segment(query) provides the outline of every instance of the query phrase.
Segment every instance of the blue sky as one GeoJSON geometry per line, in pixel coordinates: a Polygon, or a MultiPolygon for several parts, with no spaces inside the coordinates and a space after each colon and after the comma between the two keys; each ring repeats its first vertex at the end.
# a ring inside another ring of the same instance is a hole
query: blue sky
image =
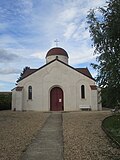
{"type": "Polygon", "coordinates": [[[0,91],[9,91],[15,87],[15,83],[19,76],[25,66],[29,66],[31,68],[37,68],[45,64],[45,58],[47,51],[51,48],[56,46],[54,40],[57,39],[59,40],[59,47],[63,48],[68,52],[69,56],[69,64],[75,67],[88,67],[94,77],[96,73],[90,66],[90,62],[95,62],[95,57],[93,54],[94,48],[91,47],[91,42],[90,38],[89,31],[85,29],[87,27],[86,18],[89,9],[94,8],[105,5],[105,0],[4,0],[0,0],[0,91]]]}

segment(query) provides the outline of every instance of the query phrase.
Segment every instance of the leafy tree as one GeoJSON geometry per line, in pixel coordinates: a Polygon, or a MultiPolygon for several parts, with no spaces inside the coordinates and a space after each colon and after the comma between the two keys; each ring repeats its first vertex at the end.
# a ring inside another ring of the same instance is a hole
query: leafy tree
{"type": "Polygon", "coordinates": [[[103,100],[106,104],[108,106],[119,106],[120,104],[120,0],[108,0],[110,1],[106,2],[106,6],[96,9],[91,9],[87,17],[87,21],[89,26],[90,35],[92,38],[94,49],[95,47],[94,53],[97,54],[97,59],[96,57],[97,64],[90,64],[94,67],[93,68],[97,70],[97,75],[96,79],[100,87],[102,87],[102,94],[103,100]]]}

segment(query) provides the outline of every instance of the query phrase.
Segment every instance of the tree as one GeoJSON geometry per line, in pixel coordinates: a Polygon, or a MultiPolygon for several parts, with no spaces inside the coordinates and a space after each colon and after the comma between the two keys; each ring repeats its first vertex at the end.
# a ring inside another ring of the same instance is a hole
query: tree
{"type": "Polygon", "coordinates": [[[105,103],[109,106],[115,106],[113,107],[120,105],[120,0],[108,0],[110,1],[106,2],[106,6],[96,9],[91,9],[87,17],[87,21],[89,26],[90,35],[92,38],[94,49],[95,47],[94,53],[97,54],[97,59],[96,57],[97,64],[90,64],[94,67],[93,68],[97,70],[97,75],[96,79],[100,87],[102,87],[102,93],[104,98],[103,100],[107,102],[105,103]]]}

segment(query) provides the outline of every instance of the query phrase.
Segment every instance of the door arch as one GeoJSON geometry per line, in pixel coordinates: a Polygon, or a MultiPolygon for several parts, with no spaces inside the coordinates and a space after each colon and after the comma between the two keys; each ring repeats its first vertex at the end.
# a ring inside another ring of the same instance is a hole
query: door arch
{"type": "Polygon", "coordinates": [[[51,89],[50,94],[50,110],[53,111],[60,111],[64,110],[64,101],[63,90],[59,87],[55,87],[51,89]]]}

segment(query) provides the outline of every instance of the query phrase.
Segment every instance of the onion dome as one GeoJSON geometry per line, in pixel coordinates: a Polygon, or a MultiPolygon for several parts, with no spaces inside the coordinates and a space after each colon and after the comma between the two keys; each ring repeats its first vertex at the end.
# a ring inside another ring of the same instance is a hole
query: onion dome
{"type": "Polygon", "coordinates": [[[47,52],[47,53],[46,57],[54,55],[60,55],[68,57],[68,55],[66,51],[62,48],[58,47],[56,47],[51,49],[47,52]]]}
{"type": "Polygon", "coordinates": [[[67,53],[64,49],[59,47],[56,47],[51,49],[47,52],[46,57],[46,63],[47,63],[57,58],[58,59],[61,61],[63,61],[63,62],[68,64],[68,58],[69,58],[67,53]]]}

